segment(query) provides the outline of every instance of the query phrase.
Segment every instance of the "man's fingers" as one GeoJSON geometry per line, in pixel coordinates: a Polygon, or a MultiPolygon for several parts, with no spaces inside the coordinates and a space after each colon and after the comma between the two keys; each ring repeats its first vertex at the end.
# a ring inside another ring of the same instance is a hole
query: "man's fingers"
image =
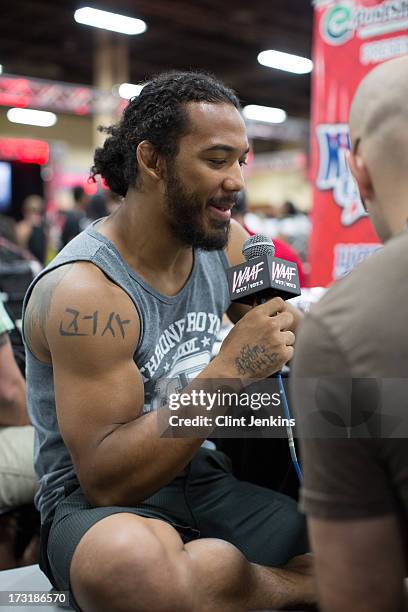
{"type": "Polygon", "coordinates": [[[282,334],[284,338],[284,342],[286,345],[287,346],[293,346],[295,342],[295,337],[294,333],[288,330],[289,331],[283,331],[282,334]]]}
{"type": "Polygon", "coordinates": [[[293,357],[294,353],[294,348],[291,346],[287,346],[286,348],[285,363],[289,362],[293,357]]]}
{"type": "Polygon", "coordinates": [[[294,320],[294,316],[292,312],[288,310],[285,302],[281,297],[276,297],[260,305],[253,308],[251,312],[257,312],[272,318],[274,325],[278,325],[280,330],[288,330],[292,325],[294,320]]]}
{"type": "Polygon", "coordinates": [[[280,312],[273,318],[273,322],[278,325],[280,330],[286,330],[290,327],[293,322],[293,317],[292,313],[288,312],[280,312]]]}
{"type": "Polygon", "coordinates": [[[280,312],[286,311],[286,305],[283,299],[279,297],[276,297],[256,307],[259,311],[264,313],[269,316],[273,316],[280,312]]]}

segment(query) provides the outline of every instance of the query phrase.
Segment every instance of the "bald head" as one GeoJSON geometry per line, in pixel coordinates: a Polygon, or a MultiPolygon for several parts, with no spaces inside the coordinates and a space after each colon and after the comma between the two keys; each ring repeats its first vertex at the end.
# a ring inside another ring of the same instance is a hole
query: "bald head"
{"type": "Polygon", "coordinates": [[[356,179],[363,199],[379,236],[382,240],[386,240],[404,229],[408,216],[408,174],[407,170],[408,148],[408,139],[406,135],[408,130],[408,56],[403,56],[380,65],[371,71],[359,85],[352,103],[350,114],[350,132],[352,144],[352,153],[349,159],[351,169],[356,179]]]}
{"type": "Polygon", "coordinates": [[[385,139],[389,131],[392,138],[394,129],[397,128],[397,134],[404,125],[408,127],[408,56],[404,56],[381,64],[370,72],[359,85],[352,103],[350,114],[350,128],[352,139],[361,138],[371,138],[377,134],[379,130],[385,139]]]}

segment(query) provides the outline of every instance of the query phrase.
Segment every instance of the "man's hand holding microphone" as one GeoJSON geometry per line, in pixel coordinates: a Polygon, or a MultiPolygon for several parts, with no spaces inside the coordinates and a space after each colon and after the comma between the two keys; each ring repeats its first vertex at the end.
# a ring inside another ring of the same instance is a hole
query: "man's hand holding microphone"
{"type": "Polygon", "coordinates": [[[251,310],[236,324],[224,341],[217,357],[217,366],[226,378],[238,377],[242,380],[266,378],[280,370],[293,357],[294,333],[289,330],[295,318],[283,300],[300,295],[298,274],[296,264],[291,262],[274,257],[274,246],[271,240],[266,236],[259,234],[251,237],[245,243],[242,251],[247,261],[228,270],[228,276],[231,300],[254,306],[251,310]]]}
{"type": "Polygon", "coordinates": [[[293,314],[289,312],[283,299],[278,296],[253,308],[235,325],[224,341],[217,357],[221,371],[225,372],[225,378],[236,377],[243,379],[266,378],[278,371],[292,358],[295,335],[289,328],[293,322],[293,314]]]}

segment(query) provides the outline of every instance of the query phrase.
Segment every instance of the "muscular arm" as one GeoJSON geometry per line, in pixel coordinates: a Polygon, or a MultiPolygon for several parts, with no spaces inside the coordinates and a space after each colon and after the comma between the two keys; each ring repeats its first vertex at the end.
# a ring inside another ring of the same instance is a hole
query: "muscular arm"
{"type": "Polygon", "coordinates": [[[320,608],[322,612],[405,612],[403,579],[405,575],[405,567],[400,528],[394,515],[387,516],[343,521],[332,521],[310,518],[309,525],[312,546],[315,556],[320,608]]]}
{"type": "Polygon", "coordinates": [[[0,426],[17,426],[26,425],[30,423],[27,413],[26,406],[25,382],[15,361],[8,334],[4,333],[0,335],[0,426]]]}
{"type": "MultiPolygon", "coordinates": [[[[144,392],[142,377],[133,359],[140,333],[140,324],[136,308],[128,296],[118,287],[107,279],[99,269],[88,263],[77,263],[49,273],[37,285],[30,299],[24,320],[26,341],[38,358],[51,361],[53,366],[57,414],[61,433],[70,452],[82,487],[88,498],[96,505],[114,505],[138,503],[175,477],[193,456],[202,442],[202,438],[160,438],[160,426],[156,412],[143,414],[144,392]]],[[[218,356],[184,391],[211,379],[263,376],[277,369],[292,356],[293,333],[284,331],[291,321],[290,315],[285,312],[270,316],[283,308],[280,300],[275,300],[254,310],[239,325],[242,333],[230,334],[227,345],[218,356]],[[246,345],[258,347],[254,359],[243,362],[240,356],[246,345]]],[[[195,410],[189,405],[185,410],[192,417],[195,410]]]]}
{"type": "Polygon", "coordinates": [[[170,480],[193,455],[200,443],[195,440],[159,439],[157,415],[152,413],[141,416],[144,398],[142,377],[132,357],[139,340],[140,326],[137,312],[129,297],[118,287],[112,283],[93,264],[81,263],[60,268],[49,274],[39,283],[30,299],[24,322],[26,339],[31,349],[39,358],[47,359],[47,352],[53,365],[56,407],[60,429],[65,443],[71,454],[77,474],[86,495],[96,505],[126,504],[136,503],[170,480]],[[173,452],[180,447],[182,452],[173,452]]]}

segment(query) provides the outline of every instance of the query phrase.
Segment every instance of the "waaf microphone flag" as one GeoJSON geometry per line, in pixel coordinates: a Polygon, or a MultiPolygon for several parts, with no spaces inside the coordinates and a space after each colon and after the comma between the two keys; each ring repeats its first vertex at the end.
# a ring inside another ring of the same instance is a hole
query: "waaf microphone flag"
{"type": "Polygon", "coordinates": [[[246,259],[246,262],[228,269],[227,272],[231,301],[252,305],[264,302],[274,297],[280,297],[285,300],[301,294],[297,267],[294,262],[281,259],[274,257],[275,248],[270,238],[261,234],[255,234],[244,243],[242,252],[246,259]]]}

